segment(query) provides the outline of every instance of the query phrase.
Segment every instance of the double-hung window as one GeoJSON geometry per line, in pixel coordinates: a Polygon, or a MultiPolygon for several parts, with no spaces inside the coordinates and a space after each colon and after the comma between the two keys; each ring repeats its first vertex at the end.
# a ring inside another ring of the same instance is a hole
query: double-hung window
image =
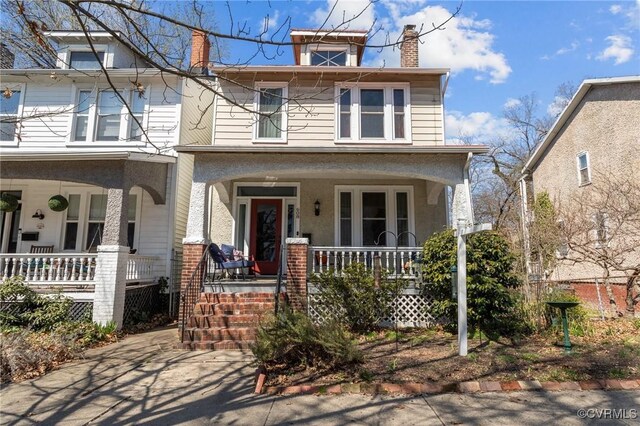
{"type": "Polygon", "coordinates": [[[121,124],[123,116],[123,103],[114,90],[105,90],[99,92],[97,106],[97,120],[96,141],[119,141],[121,124]]]}
{"type": "MultiPolygon", "coordinates": [[[[107,201],[107,195],[103,194],[91,194],[90,201],[88,223],[85,249],[90,250],[101,244],[103,235],[106,215],[107,201]]],[[[128,243],[129,247],[133,248],[134,242],[135,230],[136,210],[137,196],[130,193],[128,204],[128,243]]]]}
{"type": "Polygon", "coordinates": [[[266,83],[256,86],[255,99],[256,122],[254,133],[254,140],[262,142],[286,142],[287,126],[287,89],[286,84],[278,83],[266,83]]]}
{"type": "Polygon", "coordinates": [[[80,213],[80,208],[81,194],[69,194],[68,198],[69,204],[66,210],[66,216],[64,233],[63,250],[77,250],[77,241],[79,229],[80,213]]]}
{"type": "Polygon", "coordinates": [[[590,164],[588,152],[583,152],[577,155],[577,161],[578,175],[579,185],[582,186],[591,183],[591,177],[590,164]]]}
{"type": "Polygon", "coordinates": [[[0,141],[16,141],[18,125],[17,126],[21,103],[21,91],[7,89],[2,93],[0,93],[0,141]]]}
{"type": "Polygon", "coordinates": [[[410,142],[409,84],[390,84],[362,83],[357,85],[338,85],[336,91],[336,140],[340,142],[410,142]]]}

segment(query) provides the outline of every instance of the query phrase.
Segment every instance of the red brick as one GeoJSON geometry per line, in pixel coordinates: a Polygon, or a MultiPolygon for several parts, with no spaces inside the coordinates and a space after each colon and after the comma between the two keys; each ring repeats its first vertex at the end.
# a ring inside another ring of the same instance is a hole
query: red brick
{"type": "Polygon", "coordinates": [[[520,383],[517,381],[508,381],[506,382],[502,382],[501,384],[502,390],[507,391],[517,391],[521,390],[520,383]]]}
{"type": "Polygon", "coordinates": [[[419,394],[426,393],[426,387],[424,384],[418,383],[404,383],[401,385],[402,389],[402,393],[407,394],[419,394]]]}
{"type": "Polygon", "coordinates": [[[502,390],[500,383],[501,382],[493,381],[480,381],[480,388],[482,392],[498,392],[502,390]]]}
{"type": "Polygon", "coordinates": [[[635,380],[620,380],[620,384],[623,389],[628,390],[635,389],[639,389],[640,387],[640,382],[635,380]]]}
{"type": "Polygon", "coordinates": [[[333,385],[326,388],[326,392],[329,394],[341,394],[342,390],[341,385],[337,384],[339,385],[333,385]]]}
{"type": "Polygon", "coordinates": [[[603,381],[597,380],[590,380],[586,381],[582,381],[578,382],[582,390],[600,390],[605,388],[603,381]]]}
{"type": "Polygon", "coordinates": [[[471,381],[467,382],[462,382],[458,384],[458,391],[462,393],[473,393],[478,392],[481,390],[480,385],[477,381],[471,381]]]}
{"type": "Polygon", "coordinates": [[[445,388],[441,385],[435,383],[429,382],[427,382],[423,384],[424,393],[433,394],[438,394],[443,392],[445,388]]]}
{"type": "Polygon", "coordinates": [[[382,390],[387,393],[402,393],[403,390],[401,385],[397,384],[389,383],[382,383],[381,386],[382,390]]]}
{"type": "Polygon", "coordinates": [[[620,380],[608,379],[606,380],[605,381],[605,389],[610,390],[623,390],[622,384],[621,384],[620,380]]]}

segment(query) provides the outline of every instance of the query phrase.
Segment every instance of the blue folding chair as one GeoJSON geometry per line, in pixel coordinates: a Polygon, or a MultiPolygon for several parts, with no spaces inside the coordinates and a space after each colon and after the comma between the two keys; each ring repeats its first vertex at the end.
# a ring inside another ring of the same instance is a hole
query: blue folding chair
{"type": "Polygon", "coordinates": [[[216,272],[229,270],[240,269],[243,279],[246,279],[244,271],[244,268],[252,269],[255,265],[255,261],[243,259],[239,260],[230,260],[215,242],[209,245],[209,253],[214,261],[213,281],[215,281],[215,276],[216,272]]]}

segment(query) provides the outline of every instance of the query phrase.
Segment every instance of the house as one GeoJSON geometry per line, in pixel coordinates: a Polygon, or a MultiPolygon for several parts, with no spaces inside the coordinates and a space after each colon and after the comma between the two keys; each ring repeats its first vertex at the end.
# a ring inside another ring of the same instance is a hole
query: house
{"type": "Polygon", "coordinates": [[[18,273],[42,291],[62,288],[66,294],[92,307],[94,321],[103,322],[113,320],[122,325],[126,295],[138,288],[138,299],[149,297],[139,286],[157,282],[159,277],[170,277],[173,256],[180,251],[184,234],[191,179],[191,163],[180,159],[173,148],[180,143],[182,79],[153,68],[133,48],[118,41],[112,33],[91,31],[89,40],[82,32],[53,31],[45,34],[58,46],[56,69],[14,69],[12,56],[4,46],[1,91],[0,190],[16,197],[20,203],[15,211],[2,212],[0,238],[0,281],[18,273]],[[51,210],[49,201],[54,195],[69,207],[51,210]]]}
{"type": "MultiPolygon", "coordinates": [[[[279,270],[285,274],[287,293],[294,306],[306,306],[308,275],[332,267],[339,270],[354,259],[370,265],[374,254],[381,254],[383,265],[402,274],[415,273],[411,265],[426,238],[454,224],[474,223],[468,169],[472,155],[486,152],[485,146],[447,145],[444,132],[444,96],[449,76],[448,69],[419,68],[417,30],[409,24],[404,30],[401,48],[401,67],[385,68],[362,66],[362,60],[367,41],[367,32],[349,31],[291,30],[294,64],[211,68],[216,95],[212,98],[211,134],[182,143],[176,150],[193,157],[194,166],[187,231],[184,242],[182,326],[200,322],[188,319],[196,302],[203,310],[201,265],[208,242],[231,244],[256,261],[255,271],[260,277],[276,276],[279,270]]],[[[206,52],[208,40],[203,37],[195,39],[206,52]]],[[[227,283],[224,289],[242,289],[241,283],[227,283]]]]}
{"type": "MultiPolygon", "coordinates": [[[[640,159],[638,152],[640,139],[640,76],[591,79],[584,81],[546,136],[525,165],[521,182],[522,215],[527,246],[529,273],[538,279],[546,274],[540,270],[538,259],[531,255],[529,246],[529,230],[532,220],[532,201],[542,193],[547,193],[556,206],[567,205],[576,197],[593,197],[594,188],[603,182],[607,175],[626,179],[630,182],[640,182],[640,159]]],[[[551,279],[577,281],[585,280],[593,282],[594,278],[603,277],[603,268],[588,262],[574,263],[572,254],[560,246],[557,264],[553,270],[545,272],[551,279]]],[[[595,251],[605,246],[615,247],[620,241],[607,239],[607,211],[592,211],[585,220],[592,229],[585,237],[593,240],[587,243],[595,251]]],[[[608,271],[614,275],[620,276],[622,272],[608,271]]],[[[561,216],[559,226],[564,226],[561,216]]]]}

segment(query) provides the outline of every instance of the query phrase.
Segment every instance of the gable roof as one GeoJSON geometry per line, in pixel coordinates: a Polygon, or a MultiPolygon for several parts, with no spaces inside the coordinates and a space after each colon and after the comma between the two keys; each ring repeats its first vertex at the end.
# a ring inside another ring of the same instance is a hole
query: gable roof
{"type": "Polygon", "coordinates": [[[562,129],[582,100],[593,86],[598,86],[636,82],[640,82],[640,75],[634,76],[614,77],[606,78],[590,79],[584,80],[571,100],[559,116],[543,140],[535,150],[525,165],[521,172],[523,175],[535,169],[543,155],[554,142],[557,135],[562,129]]]}

